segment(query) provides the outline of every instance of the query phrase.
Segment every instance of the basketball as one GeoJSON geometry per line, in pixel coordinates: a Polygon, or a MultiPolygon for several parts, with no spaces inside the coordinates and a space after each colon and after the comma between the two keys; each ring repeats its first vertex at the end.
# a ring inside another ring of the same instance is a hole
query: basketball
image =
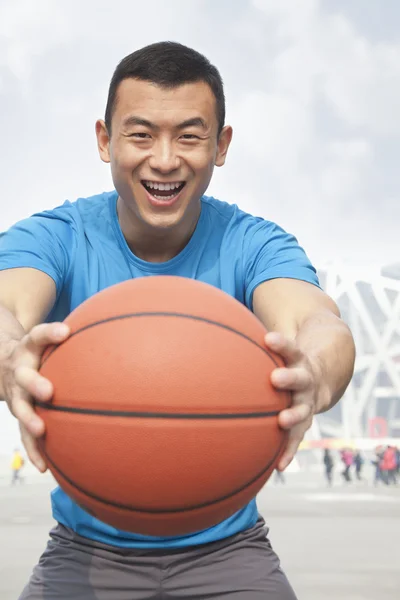
{"type": "Polygon", "coordinates": [[[270,382],[271,370],[284,365],[282,360],[266,349],[264,341],[266,329],[256,316],[238,301],[213,286],[190,279],[168,276],[153,276],[126,281],[97,293],[74,310],[65,321],[71,328],[72,335],[60,345],[49,347],[43,355],[40,373],[54,384],[54,396],[49,403],[36,401],[36,411],[45,421],[46,433],[41,442],[41,451],[61,488],[84,509],[102,521],[125,531],[157,536],[177,536],[206,529],[228,518],[253,499],[270,477],[284,449],[287,434],[278,426],[278,413],[291,404],[290,394],[275,389],[270,382]]]}

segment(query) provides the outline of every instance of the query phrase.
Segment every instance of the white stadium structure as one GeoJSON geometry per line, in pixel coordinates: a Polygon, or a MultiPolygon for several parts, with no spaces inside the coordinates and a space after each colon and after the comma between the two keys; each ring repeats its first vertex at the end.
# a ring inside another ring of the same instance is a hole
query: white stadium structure
{"type": "Polygon", "coordinates": [[[326,292],[335,299],[345,320],[350,326],[356,341],[357,357],[354,377],[342,401],[329,412],[318,416],[307,439],[316,441],[325,438],[332,438],[350,440],[365,438],[400,438],[400,263],[385,267],[373,266],[361,268],[342,264],[329,264],[319,270],[320,281],[326,292]]]}

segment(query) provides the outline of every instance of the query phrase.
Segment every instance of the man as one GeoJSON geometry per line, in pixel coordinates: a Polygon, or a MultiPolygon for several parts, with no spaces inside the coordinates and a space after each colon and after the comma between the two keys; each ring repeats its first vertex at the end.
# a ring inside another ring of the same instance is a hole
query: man
{"type": "Polygon", "coordinates": [[[383,458],[384,450],[381,446],[376,446],[374,453],[374,457],[371,461],[375,468],[374,475],[374,485],[377,486],[380,481],[385,482],[384,475],[381,468],[383,458]]]}
{"type": "Polygon", "coordinates": [[[362,470],[364,462],[363,458],[360,451],[357,449],[354,453],[353,457],[353,461],[355,468],[355,472],[356,478],[358,481],[362,481],[362,470]]]}
{"type": "Polygon", "coordinates": [[[325,470],[325,474],[327,481],[329,487],[332,486],[333,481],[332,480],[332,476],[334,464],[333,458],[330,449],[326,448],[327,449],[324,449],[323,461],[325,470]]]}
{"type": "MultiPolygon", "coordinates": [[[[242,212],[238,207],[204,196],[215,166],[223,166],[232,137],[232,128],[226,124],[223,85],[218,71],[202,55],[179,44],[166,42],[145,47],[122,60],[112,78],[104,120],[96,121],[96,133],[101,160],[110,164],[115,190],[40,213],[12,227],[0,241],[0,356],[2,391],[12,412],[20,422],[23,442],[32,461],[42,472],[47,468],[37,448],[37,438],[44,434],[44,425],[31,408],[31,397],[47,402],[52,396],[52,384],[36,373],[45,345],[67,339],[68,327],[58,322],[86,298],[108,286],[133,277],[168,274],[198,279],[219,287],[245,304],[264,322],[268,331],[265,345],[282,356],[287,366],[272,373],[273,386],[293,392],[293,407],[280,413],[280,425],[291,434],[278,468],[285,470],[316,413],[329,409],[341,397],[351,378],[354,361],[354,344],[347,326],[340,320],[337,306],[320,290],[315,271],[295,239],[274,224],[242,212]]],[[[20,599],[134,600],[168,598],[255,600],[293,600],[295,596],[270,545],[254,500],[227,520],[207,530],[176,538],[155,538],[121,532],[87,514],[58,488],[52,495],[53,513],[58,524],[51,534],[51,540],[20,599]]]]}

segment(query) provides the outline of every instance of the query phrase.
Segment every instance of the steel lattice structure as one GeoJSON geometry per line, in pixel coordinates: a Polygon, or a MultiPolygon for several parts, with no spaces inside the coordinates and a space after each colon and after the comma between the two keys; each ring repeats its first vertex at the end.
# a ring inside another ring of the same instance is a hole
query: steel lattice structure
{"type": "Polygon", "coordinates": [[[357,356],[354,377],[342,401],[329,412],[318,416],[310,432],[309,438],[319,439],[323,437],[330,437],[350,439],[374,436],[400,436],[400,264],[384,268],[378,266],[363,268],[339,264],[329,264],[318,270],[323,289],[338,303],[343,319],[348,323],[354,335],[357,349],[357,356]]]}

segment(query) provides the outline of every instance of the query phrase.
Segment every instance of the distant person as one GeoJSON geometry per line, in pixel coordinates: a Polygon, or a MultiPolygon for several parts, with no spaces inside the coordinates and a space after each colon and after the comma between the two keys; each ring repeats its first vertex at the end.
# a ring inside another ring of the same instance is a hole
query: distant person
{"type": "Polygon", "coordinates": [[[374,466],[375,466],[374,485],[377,486],[380,481],[385,482],[381,467],[382,463],[383,455],[383,450],[381,446],[379,446],[375,448],[375,456],[373,460],[371,461],[374,466]]]}
{"type": "Polygon", "coordinates": [[[21,475],[21,471],[24,465],[24,459],[21,453],[18,448],[15,448],[11,463],[12,477],[11,481],[11,485],[15,485],[17,482],[22,483],[23,481],[21,475]]]}
{"type": "Polygon", "coordinates": [[[342,475],[345,481],[349,483],[352,479],[351,478],[350,471],[351,467],[353,464],[353,453],[351,449],[347,448],[346,448],[341,451],[341,459],[343,463],[344,467],[344,469],[342,473],[342,475]]]}
{"type": "Polygon", "coordinates": [[[386,484],[388,485],[397,483],[397,476],[396,478],[397,470],[397,462],[396,449],[392,446],[388,446],[384,452],[381,463],[381,468],[384,475],[384,479],[386,484]]]}
{"type": "Polygon", "coordinates": [[[397,477],[400,476],[400,450],[397,446],[395,449],[396,459],[396,475],[397,477]]]}
{"type": "Polygon", "coordinates": [[[331,486],[333,482],[333,476],[332,478],[333,473],[334,461],[330,450],[325,448],[324,452],[323,461],[325,469],[325,475],[329,486],[331,486]]]}
{"type": "Polygon", "coordinates": [[[354,453],[353,458],[353,463],[355,467],[355,472],[356,478],[359,482],[363,480],[362,475],[362,469],[364,464],[364,460],[359,450],[358,450],[354,453]]]}

